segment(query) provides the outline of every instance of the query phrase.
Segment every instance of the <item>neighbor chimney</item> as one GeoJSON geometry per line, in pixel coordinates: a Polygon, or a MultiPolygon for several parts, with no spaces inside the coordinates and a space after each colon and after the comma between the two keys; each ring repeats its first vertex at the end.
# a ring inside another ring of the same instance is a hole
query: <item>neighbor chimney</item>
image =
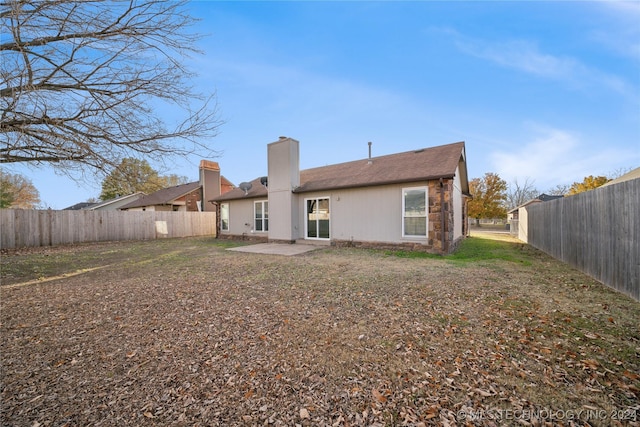
{"type": "Polygon", "coordinates": [[[202,188],[202,211],[211,211],[215,210],[215,206],[211,203],[208,202],[221,194],[221,181],[220,168],[217,162],[205,160],[201,160],[199,169],[200,173],[200,184],[202,188]]]}
{"type": "Polygon", "coordinates": [[[368,164],[371,164],[372,162],[372,158],[371,160],[372,154],[372,142],[368,142],[368,148],[369,152],[368,159],[368,164]]]}

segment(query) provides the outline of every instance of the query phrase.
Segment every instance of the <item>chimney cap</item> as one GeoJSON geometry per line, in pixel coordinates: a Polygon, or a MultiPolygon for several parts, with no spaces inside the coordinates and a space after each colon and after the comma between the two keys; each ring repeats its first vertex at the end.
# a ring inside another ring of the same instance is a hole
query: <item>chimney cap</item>
{"type": "Polygon", "coordinates": [[[218,162],[207,160],[202,159],[200,162],[199,168],[202,169],[216,170],[219,171],[220,169],[218,162]]]}
{"type": "Polygon", "coordinates": [[[287,136],[279,136],[279,140],[289,139],[288,138],[287,136]]]}

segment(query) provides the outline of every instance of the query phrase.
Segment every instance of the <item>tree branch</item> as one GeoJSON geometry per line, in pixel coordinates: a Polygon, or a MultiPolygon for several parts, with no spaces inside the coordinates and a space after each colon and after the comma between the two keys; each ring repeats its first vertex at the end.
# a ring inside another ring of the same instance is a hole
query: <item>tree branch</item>
{"type": "Polygon", "coordinates": [[[194,20],[184,12],[185,1],[150,0],[129,2],[52,0],[15,0],[0,2],[1,31],[11,36],[0,44],[2,52],[0,98],[3,104],[0,126],[3,142],[0,146],[0,163],[25,162],[54,162],[61,171],[87,167],[105,171],[126,157],[142,156],[151,159],[164,159],[168,155],[185,156],[196,151],[207,157],[217,155],[204,142],[216,136],[222,123],[219,119],[214,94],[205,96],[192,90],[189,80],[191,75],[185,68],[183,59],[189,52],[197,52],[193,43],[200,37],[186,31],[194,20]],[[157,114],[159,101],[174,107],[171,119],[182,117],[175,126],[168,126],[167,120],[157,114]]]}

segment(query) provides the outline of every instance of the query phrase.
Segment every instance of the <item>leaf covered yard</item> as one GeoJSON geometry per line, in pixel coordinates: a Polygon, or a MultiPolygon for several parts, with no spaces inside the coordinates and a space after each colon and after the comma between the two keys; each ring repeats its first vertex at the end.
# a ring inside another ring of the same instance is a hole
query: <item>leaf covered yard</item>
{"type": "Polygon", "coordinates": [[[295,258],[225,251],[231,243],[208,239],[185,239],[130,243],[111,243],[7,253],[2,255],[0,410],[2,425],[49,426],[78,425],[273,426],[582,425],[640,425],[640,304],[532,248],[520,244],[472,237],[451,257],[432,257],[423,254],[326,247],[295,258]]]}

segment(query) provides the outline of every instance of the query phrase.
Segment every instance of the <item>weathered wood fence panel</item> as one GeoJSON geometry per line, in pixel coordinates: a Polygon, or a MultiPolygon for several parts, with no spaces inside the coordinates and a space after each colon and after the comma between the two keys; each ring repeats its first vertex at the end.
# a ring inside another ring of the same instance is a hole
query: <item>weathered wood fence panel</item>
{"type": "Polygon", "coordinates": [[[640,301],[640,179],[635,179],[556,200],[531,205],[527,207],[528,221],[528,243],[573,266],[607,285],[640,301]]]}
{"type": "Polygon", "coordinates": [[[212,212],[166,212],[84,211],[24,210],[0,209],[0,248],[7,249],[27,247],[52,246],[89,242],[135,240],[145,240],[168,237],[216,236],[216,214],[212,212]]]}

